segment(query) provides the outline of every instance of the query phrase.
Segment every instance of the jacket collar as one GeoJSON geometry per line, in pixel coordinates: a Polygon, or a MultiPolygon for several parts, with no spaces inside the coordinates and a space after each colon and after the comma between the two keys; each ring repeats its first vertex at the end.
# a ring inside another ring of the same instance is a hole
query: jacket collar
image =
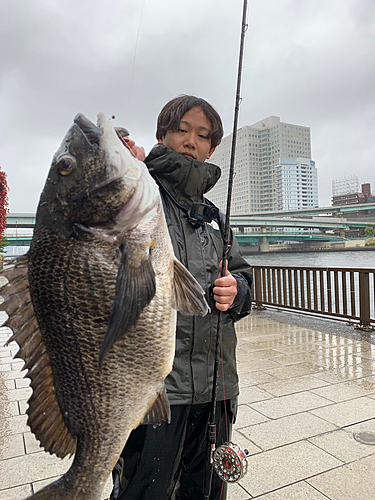
{"type": "Polygon", "coordinates": [[[152,176],[155,176],[166,188],[179,203],[186,206],[190,206],[194,202],[202,202],[204,194],[208,192],[217,182],[221,175],[221,171],[219,167],[211,163],[198,161],[176,152],[172,149],[162,145],[155,145],[145,160],[145,162],[152,176]]]}

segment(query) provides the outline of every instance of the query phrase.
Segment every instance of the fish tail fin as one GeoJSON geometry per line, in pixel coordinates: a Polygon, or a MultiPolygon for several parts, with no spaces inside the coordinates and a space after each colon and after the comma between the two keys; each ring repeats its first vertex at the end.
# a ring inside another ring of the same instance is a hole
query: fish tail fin
{"type": "Polygon", "coordinates": [[[175,258],[174,263],[173,299],[173,307],[184,314],[191,315],[205,316],[210,310],[210,309],[204,296],[205,292],[200,285],[187,269],[175,258]]]}

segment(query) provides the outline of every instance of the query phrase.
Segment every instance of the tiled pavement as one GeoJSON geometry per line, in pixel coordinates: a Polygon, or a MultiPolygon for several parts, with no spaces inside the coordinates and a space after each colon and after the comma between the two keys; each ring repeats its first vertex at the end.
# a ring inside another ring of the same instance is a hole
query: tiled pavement
{"type": "MultiPolygon", "coordinates": [[[[259,311],[237,324],[238,358],[241,386],[239,413],[232,440],[249,451],[247,475],[238,484],[230,486],[229,500],[245,500],[255,498],[265,500],[372,500],[375,496],[375,446],[361,443],[353,437],[375,437],[375,345],[300,327],[283,324],[270,320],[259,311]]],[[[42,451],[26,426],[25,409],[30,390],[21,370],[22,362],[11,358],[18,348],[15,344],[8,348],[0,347],[0,500],[23,499],[61,474],[69,467],[70,460],[62,461],[42,451]]],[[[0,344],[2,347],[11,333],[8,329],[0,328],[0,344]]],[[[110,483],[102,497],[108,497],[110,483]]]]}

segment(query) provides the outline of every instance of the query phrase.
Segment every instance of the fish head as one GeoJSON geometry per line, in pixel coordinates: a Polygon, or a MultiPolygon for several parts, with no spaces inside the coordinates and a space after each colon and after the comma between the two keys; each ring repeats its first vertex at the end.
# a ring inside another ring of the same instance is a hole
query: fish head
{"type": "Polygon", "coordinates": [[[66,236],[72,234],[75,225],[90,227],[101,227],[108,228],[115,227],[120,212],[125,213],[125,208],[137,192],[138,187],[144,174],[144,165],[132,156],[119,138],[111,122],[104,114],[99,113],[97,126],[80,113],[76,116],[73,123],[61,143],[53,158],[47,180],[40,198],[37,214],[36,226],[42,224],[62,233],[66,236]]]}

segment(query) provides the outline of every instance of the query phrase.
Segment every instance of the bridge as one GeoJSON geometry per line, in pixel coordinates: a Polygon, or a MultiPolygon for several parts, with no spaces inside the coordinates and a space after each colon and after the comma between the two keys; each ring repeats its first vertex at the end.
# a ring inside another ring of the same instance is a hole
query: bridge
{"type": "MultiPolygon", "coordinates": [[[[251,214],[236,215],[231,217],[231,226],[238,229],[237,238],[241,244],[254,244],[267,241],[335,241],[344,240],[344,237],[324,234],[328,231],[337,230],[345,231],[349,228],[358,228],[375,227],[375,216],[369,220],[363,220],[359,219],[351,220],[341,217],[333,217],[333,215],[368,210],[375,210],[375,203],[322,207],[293,210],[259,212],[251,214]],[[274,231],[266,232],[268,228],[296,228],[296,233],[278,233],[274,231]],[[250,233],[244,234],[244,228],[259,227],[263,229],[261,233],[250,233]],[[305,234],[297,230],[302,229],[318,229],[320,233],[305,234]]],[[[16,235],[8,236],[8,244],[12,246],[29,245],[32,237],[29,235],[20,237],[17,233],[19,229],[33,229],[35,225],[36,215],[32,213],[10,213],[7,217],[7,228],[16,230],[16,235]]]]}
{"type": "MultiPolygon", "coordinates": [[[[349,220],[341,217],[332,218],[332,214],[338,214],[371,210],[375,210],[375,203],[369,203],[365,204],[361,204],[321,207],[293,210],[258,212],[250,214],[237,215],[231,217],[231,225],[234,227],[264,227],[262,226],[279,227],[313,228],[326,229],[345,229],[349,227],[359,228],[364,227],[375,227],[375,215],[372,221],[349,220]],[[331,214],[329,218],[320,216],[331,214]]],[[[7,217],[7,227],[12,229],[33,228],[35,224],[36,215],[32,213],[10,213],[7,217]]]]}

